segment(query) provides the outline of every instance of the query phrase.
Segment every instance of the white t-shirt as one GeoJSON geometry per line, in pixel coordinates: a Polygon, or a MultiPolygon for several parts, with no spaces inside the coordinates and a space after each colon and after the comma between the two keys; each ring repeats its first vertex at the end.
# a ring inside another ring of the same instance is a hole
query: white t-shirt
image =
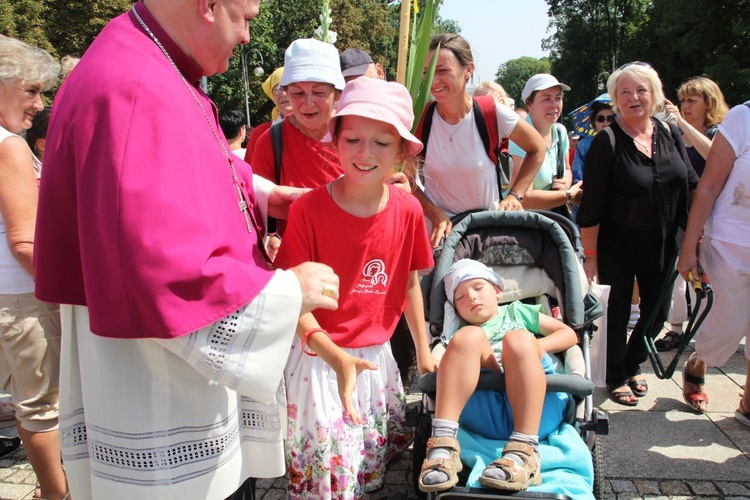
{"type": "MultiPolygon", "coordinates": [[[[1,213],[0,216],[0,294],[24,294],[34,292],[34,280],[15,258],[12,254],[8,245],[5,224],[1,213]]],[[[6,139],[16,135],[0,126],[0,144],[6,139]]],[[[38,179],[41,169],[41,164],[38,159],[34,156],[34,166],[38,179]]]]}
{"type": "Polygon", "coordinates": [[[241,159],[245,160],[244,159],[246,151],[246,148],[240,148],[230,151],[234,154],[241,159]]]}
{"type": "MultiPolygon", "coordinates": [[[[435,112],[433,117],[423,169],[423,188],[426,196],[434,204],[446,212],[449,217],[469,210],[494,208],[500,200],[495,167],[487,154],[477,128],[473,108],[457,125],[449,125],[435,112]]],[[[514,111],[501,104],[496,104],[496,113],[499,137],[498,142],[503,138],[508,137],[516,125],[518,117],[514,111]]]]}
{"type": "Polygon", "coordinates": [[[705,234],[715,239],[750,248],[750,108],[745,105],[739,105],[730,110],[719,127],[719,131],[729,143],[734,151],[736,158],[725,184],[714,205],[705,227],[705,234]]]}

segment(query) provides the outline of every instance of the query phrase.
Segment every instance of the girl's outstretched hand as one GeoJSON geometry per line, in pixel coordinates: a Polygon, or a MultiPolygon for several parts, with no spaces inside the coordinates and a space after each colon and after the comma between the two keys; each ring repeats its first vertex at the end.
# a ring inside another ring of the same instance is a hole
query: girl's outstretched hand
{"type": "Polygon", "coordinates": [[[417,366],[419,374],[423,375],[427,373],[432,373],[437,371],[439,366],[439,360],[433,356],[429,349],[426,353],[417,355],[417,366]]]}
{"type": "Polygon", "coordinates": [[[356,408],[352,397],[356,384],[356,380],[359,374],[364,370],[377,370],[378,366],[373,363],[360,358],[345,354],[338,367],[334,368],[337,375],[338,391],[345,413],[351,420],[355,424],[361,424],[362,420],[356,408]]]}

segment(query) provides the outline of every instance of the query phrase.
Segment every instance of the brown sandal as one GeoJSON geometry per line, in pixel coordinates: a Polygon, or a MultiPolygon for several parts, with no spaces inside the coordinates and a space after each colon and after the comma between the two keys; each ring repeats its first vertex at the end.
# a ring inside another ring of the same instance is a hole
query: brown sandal
{"type": "Polygon", "coordinates": [[[525,490],[530,486],[542,484],[542,479],[539,452],[529,444],[515,441],[509,441],[505,446],[503,450],[503,455],[510,453],[521,457],[524,463],[521,467],[514,460],[503,458],[498,458],[485,468],[485,470],[498,468],[502,470],[509,476],[509,480],[501,480],[486,476],[483,474],[478,479],[480,484],[489,488],[514,491],[521,491],[525,490]]]}
{"type": "Polygon", "coordinates": [[[457,439],[449,437],[430,437],[427,443],[427,456],[435,448],[444,448],[449,450],[452,456],[448,459],[440,458],[432,460],[425,459],[422,465],[418,482],[420,491],[427,493],[447,490],[456,485],[458,481],[458,473],[462,471],[463,466],[460,457],[460,447],[457,439]],[[426,484],[422,481],[426,475],[435,471],[442,472],[448,476],[448,480],[441,483],[431,484],[426,484]]]}

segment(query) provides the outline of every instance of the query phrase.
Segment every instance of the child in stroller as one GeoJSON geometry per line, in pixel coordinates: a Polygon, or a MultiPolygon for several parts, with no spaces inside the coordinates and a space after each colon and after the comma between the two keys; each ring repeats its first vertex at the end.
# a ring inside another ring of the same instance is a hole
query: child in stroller
{"type": "MultiPolygon", "coordinates": [[[[555,372],[555,364],[547,352],[563,352],[577,343],[577,334],[562,322],[541,313],[540,306],[527,305],[517,301],[504,306],[498,306],[503,289],[503,281],[492,269],[475,260],[463,259],[453,264],[445,276],[445,289],[450,307],[467,325],[455,332],[445,331],[441,339],[447,346],[438,371],[437,384],[438,388],[432,436],[427,445],[427,455],[419,475],[419,489],[425,492],[443,491],[456,485],[462,466],[457,438],[459,417],[473,394],[481,369],[505,373],[507,401],[512,411],[499,420],[496,432],[508,439],[501,456],[487,466],[478,480],[485,487],[517,491],[542,483],[538,446],[542,409],[546,404],[558,408],[550,413],[560,415],[559,420],[545,424],[550,430],[560,425],[565,402],[555,393],[545,395],[546,383],[545,374],[555,372]],[[532,333],[542,335],[539,340],[532,333]]],[[[472,426],[470,411],[462,415],[462,425],[472,426]]],[[[482,421],[479,425],[486,429],[488,422],[482,421]]]]}

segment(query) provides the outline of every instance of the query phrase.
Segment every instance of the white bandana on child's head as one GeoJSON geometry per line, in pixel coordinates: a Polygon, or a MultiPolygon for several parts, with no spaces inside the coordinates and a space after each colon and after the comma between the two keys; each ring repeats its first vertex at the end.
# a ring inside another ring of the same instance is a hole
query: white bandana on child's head
{"type": "Polygon", "coordinates": [[[453,304],[455,291],[460,283],[471,279],[482,278],[499,287],[502,292],[504,289],[502,278],[489,267],[475,260],[469,259],[461,259],[453,264],[449,269],[444,278],[444,284],[447,297],[447,301],[444,307],[444,319],[443,336],[452,334],[459,329],[460,319],[456,313],[453,304]]]}
{"type": "Polygon", "coordinates": [[[449,302],[453,304],[455,291],[459,284],[464,281],[477,278],[485,279],[498,286],[502,292],[504,289],[502,278],[489,267],[475,260],[469,259],[461,259],[453,264],[449,269],[444,278],[445,288],[446,294],[449,302]]]}

